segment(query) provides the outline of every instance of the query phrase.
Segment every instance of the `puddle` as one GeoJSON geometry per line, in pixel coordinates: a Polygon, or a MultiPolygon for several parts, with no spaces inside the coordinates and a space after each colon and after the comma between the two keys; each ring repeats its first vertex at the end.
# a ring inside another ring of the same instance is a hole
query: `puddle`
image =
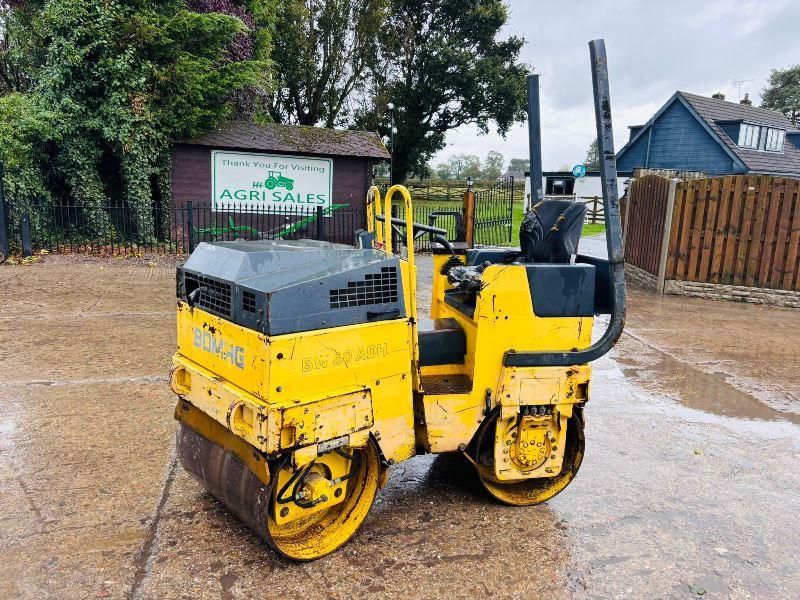
{"type": "Polygon", "coordinates": [[[626,354],[615,357],[625,377],[635,379],[639,384],[675,399],[687,407],[721,416],[750,420],[773,421],[786,421],[800,425],[800,414],[776,409],[755,396],[740,390],[728,382],[725,373],[707,373],[689,364],[680,361],[656,349],[650,347],[628,336],[627,341],[637,344],[643,349],[633,354],[626,350],[626,354]]]}

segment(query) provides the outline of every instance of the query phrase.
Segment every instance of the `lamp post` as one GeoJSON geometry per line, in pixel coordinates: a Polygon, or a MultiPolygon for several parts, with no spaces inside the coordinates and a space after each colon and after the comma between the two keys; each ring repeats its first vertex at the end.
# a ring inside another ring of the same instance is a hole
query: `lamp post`
{"type": "Polygon", "coordinates": [[[468,191],[472,191],[474,183],[474,179],[472,176],[468,176],[466,180],[467,184],[468,188],[467,186],[468,191]]]}
{"type": "Polygon", "coordinates": [[[389,113],[390,119],[390,185],[394,184],[394,171],[393,167],[394,159],[393,161],[394,155],[394,104],[390,102],[387,105],[387,109],[389,113]]]}

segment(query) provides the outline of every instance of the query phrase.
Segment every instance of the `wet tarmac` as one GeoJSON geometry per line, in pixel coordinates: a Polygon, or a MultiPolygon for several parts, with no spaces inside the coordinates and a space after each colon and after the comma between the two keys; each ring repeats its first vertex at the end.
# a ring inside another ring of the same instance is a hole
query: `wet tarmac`
{"type": "MultiPolygon", "coordinates": [[[[798,597],[800,577],[800,412],[799,359],[800,311],[654,295],[630,289],[627,331],[612,354],[595,363],[586,427],[586,457],[578,477],[564,492],[543,506],[520,509],[497,505],[480,488],[470,468],[457,456],[420,457],[396,466],[360,532],[343,550],[310,564],[295,564],[277,557],[175,464],[173,398],[165,380],[174,343],[174,269],[87,261],[73,265],[56,262],[0,269],[0,337],[0,506],[0,597],[283,598],[315,597],[682,598],[798,597]]],[[[420,278],[430,273],[430,260],[420,260],[420,278]]]]}

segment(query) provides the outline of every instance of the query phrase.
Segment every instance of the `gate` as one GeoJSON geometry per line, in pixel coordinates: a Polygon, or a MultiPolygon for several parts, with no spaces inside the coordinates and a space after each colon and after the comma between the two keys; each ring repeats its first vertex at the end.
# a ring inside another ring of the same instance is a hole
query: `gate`
{"type": "Polygon", "coordinates": [[[626,262],[645,271],[654,276],[658,276],[669,188],[670,184],[669,180],[656,175],[648,175],[631,182],[628,191],[628,201],[626,207],[625,256],[626,262]]]}
{"type": "Polygon", "coordinates": [[[515,190],[520,197],[518,201],[522,202],[522,195],[525,189],[520,186],[515,187],[515,179],[511,177],[502,180],[493,187],[475,192],[474,241],[476,245],[488,246],[493,245],[505,245],[512,241],[513,231],[512,227],[515,195],[515,190]]]}

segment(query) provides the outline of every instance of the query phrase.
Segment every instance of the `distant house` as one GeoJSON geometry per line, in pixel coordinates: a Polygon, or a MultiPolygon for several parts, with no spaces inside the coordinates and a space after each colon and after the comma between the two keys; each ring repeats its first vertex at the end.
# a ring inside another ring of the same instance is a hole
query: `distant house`
{"type": "Polygon", "coordinates": [[[631,175],[635,169],[659,169],[680,171],[703,172],[710,176],[730,174],[767,174],[800,177],[800,131],[784,116],[778,112],[753,106],[747,97],[739,103],[725,101],[724,96],[719,93],[710,98],[678,91],[645,125],[630,126],[630,139],[616,156],[619,174],[631,175]]]}

